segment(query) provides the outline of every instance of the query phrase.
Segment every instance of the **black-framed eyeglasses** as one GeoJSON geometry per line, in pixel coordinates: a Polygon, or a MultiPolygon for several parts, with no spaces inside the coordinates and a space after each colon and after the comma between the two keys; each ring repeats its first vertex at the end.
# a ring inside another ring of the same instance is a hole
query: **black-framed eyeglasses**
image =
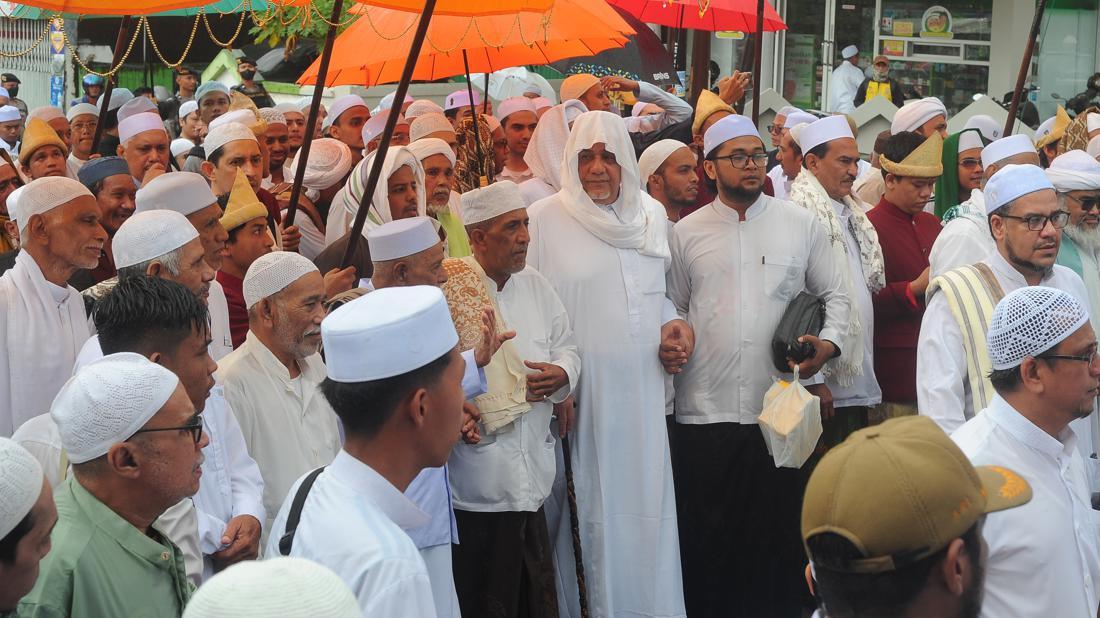
{"type": "Polygon", "coordinates": [[[730,155],[719,157],[715,157],[715,161],[725,159],[736,169],[745,169],[750,159],[752,160],[755,167],[760,168],[766,165],[768,158],[768,153],[755,153],[751,155],[747,155],[742,153],[735,153],[730,155]]]}
{"type": "Polygon", "coordinates": [[[1067,193],[1065,196],[1070,199],[1078,203],[1081,207],[1083,211],[1087,212],[1095,208],[1100,208],[1100,196],[1094,194],[1094,195],[1087,197],[1079,198],[1067,193]]]}
{"type": "Polygon", "coordinates": [[[981,159],[968,157],[961,160],[959,164],[965,169],[969,170],[974,169],[981,166],[981,159]]]}
{"type": "Polygon", "coordinates": [[[1078,356],[1072,355],[1040,354],[1034,358],[1041,359],[1054,360],[1056,359],[1083,362],[1091,366],[1100,358],[1100,351],[1093,349],[1092,353],[1078,356]]]}
{"type": "Polygon", "coordinates": [[[198,444],[201,440],[203,432],[203,418],[201,414],[196,416],[193,422],[183,426],[161,428],[145,429],[137,430],[134,434],[169,431],[189,431],[195,444],[198,444]]]}
{"type": "Polygon", "coordinates": [[[1068,224],[1070,216],[1068,212],[1064,211],[1058,211],[1050,215],[1030,215],[1025,217],[1003,214],[998,216],[1004,218],[1017,220],[1025,222],[1029,230],[1038,232],[1043,230],[1048,221],[1054,229],[1063,229],[1068,224]]]}
{"type": "Polygon", "coordinates": [[[766,126],[767,131],[772,134],[778,134],[787,128],[782,125],[770,124],[766,126]]]}

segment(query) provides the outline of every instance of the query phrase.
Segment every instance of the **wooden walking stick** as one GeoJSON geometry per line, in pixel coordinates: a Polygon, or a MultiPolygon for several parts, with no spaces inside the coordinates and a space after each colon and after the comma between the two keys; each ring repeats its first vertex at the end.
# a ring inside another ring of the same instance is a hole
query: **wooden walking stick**
{"type": "Polygon", "coordinates": [[[583,564],[583,558],[579,527],[578,508],[572,470],[570,442],[568,436],[562,435],[561,440],[564,458],[564,463],[568,506],[572,540],[574,553],[577,579],[581,617],[588,618],[587,592],[583,564]]]}
{"type": "Polygon", "coordinates": [[[1035,44],[1041,25],[1041,21],[1045,8],[1046,0],[1039,0],[1036,9],[1030,33],[1019,72],[1012,99],[1008,112],[1008,116],[1005,126],[1003,135],[1008,136],[1012,135],[1017,112],[1022,96],[1024,83],[1029,72],[1035,44]]]}

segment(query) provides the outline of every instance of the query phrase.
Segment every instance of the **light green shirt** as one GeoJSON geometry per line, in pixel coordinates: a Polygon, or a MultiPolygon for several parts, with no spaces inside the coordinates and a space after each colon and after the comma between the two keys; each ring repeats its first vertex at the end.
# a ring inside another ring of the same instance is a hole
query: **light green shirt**
{"type": "Polygon", "coordinates": [[[186,576],[182,552],[168,539],[153,529],[154,538],[146,535],[98,500],[77,482],[75,477],[70,477],[56,488],[55,497],[59,519],[51,535],[52,549],[41,563],[41,570],[34,589],[19,604],[19,615],[25,617],[85,616],[92,617],[122,616],[161,617],[179,617],[193,590],[186,576]]]}

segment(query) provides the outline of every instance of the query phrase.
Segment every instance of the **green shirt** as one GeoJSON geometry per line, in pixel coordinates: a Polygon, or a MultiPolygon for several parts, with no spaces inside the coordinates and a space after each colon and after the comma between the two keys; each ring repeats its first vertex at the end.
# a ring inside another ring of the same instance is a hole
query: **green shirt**
{"type": "Polygon", "coordinates": [[[19,615],[25,617],[83,616],[92,617],[179,617],[193,590],[187,579],[181,550],[155,530],[156,539],[146,535],[98,500],[74,479],[70,477],[57,487],[54,494],[59,518],[51,536],[52,549],[41,563],[40,573],[34,588],[19,604],[19,615]]]}

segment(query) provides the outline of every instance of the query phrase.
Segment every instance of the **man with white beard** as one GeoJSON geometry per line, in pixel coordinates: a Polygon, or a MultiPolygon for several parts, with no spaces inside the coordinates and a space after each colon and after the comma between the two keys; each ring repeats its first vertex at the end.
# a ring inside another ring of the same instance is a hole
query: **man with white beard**
{"type": "Polygon", "coordinates": [[[415,155],[424,171],[424,190],[427,214],[438,222],[444,231],[444,247],[447,257],[460,258],[471,255],[470,242],[462,219],[459,194],[453,190],[455,185],[454,168],[456,161],[454,152],[446,141],[438,138],[422,137],[406,147],[415,155]]]}
{"type": "Polygon", "coordinates": [[[1059,207],[1070,213],[1070,221],[1064,231],[1056,263],[1071,269],[1083,278],[1089,297],[1089,305],[1095,309],[1089,313],[1091,317],[1100,309],[1100,163],[1083,151],[1072,150],[1057,157],[1045,172],[1057,192],[1059,207]]]}

